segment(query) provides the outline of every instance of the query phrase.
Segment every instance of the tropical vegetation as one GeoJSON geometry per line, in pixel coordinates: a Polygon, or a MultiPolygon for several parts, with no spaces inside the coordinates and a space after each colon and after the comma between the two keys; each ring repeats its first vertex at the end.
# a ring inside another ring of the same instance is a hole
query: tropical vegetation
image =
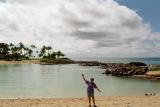
{"type": "Polygon", "coordinates": [[[13,61],[19,61],[24,60],[35,59],[39,58],[42,62],[48,62],[61,63],[65,61],[65,62],[68,61],[72,61],[68,58],[64,58],[65,56],[65,54],[63,52],[59,51],[53,51],[53,48],[50,46],[45,46],[45,45],[39,49],[39,48],[36,47],[36,45],[32,44],[29,46],[30,45],[25,46],[21,41],[19,44],[15,44],[11,43],[10,44],[4,43],[0,43],[0,60],[13,61]]]}
{"type": "Polygon", "coordinates": [[[0,43],[0,60],[6,60],[11,61],[9,60],[14,60],[18,61],[19,60],[30,59],[30,57],[31,57],[33,52],[32,49],[31,49],[28,47],[24,46],[24,44],[20,42],[18,45],[14,45],[13,43],[8,44],[6,43],[0,43]]]}

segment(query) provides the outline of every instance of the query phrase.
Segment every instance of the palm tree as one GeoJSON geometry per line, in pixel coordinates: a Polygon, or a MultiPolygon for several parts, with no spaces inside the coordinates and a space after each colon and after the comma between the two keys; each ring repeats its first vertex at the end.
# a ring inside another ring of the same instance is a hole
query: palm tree
{"type": "Polygon", "coordinates": [[[26,56],[27,54],[27,52],[28,48],[26,47],[23,48],[24,52],[23,50],[23,56],[26,56]]]}
{"type": "Polygon", "coordinates": [[[37,47],[35,45],[31,44],[31,48],[35,49],[37,47]]]}
{"type": "Polygon", "coordinates": [[[23,43],[21,42],[20,41],[19,46],[20,53],[23,57],[24,56],[23,49],[25,52],[25,47],[23,43]]]}
{"type": "Polygon", "coordinates": [[[60,59],[60,58],[65,56],[65,54],[60,51],[57,51],[56,54],[58,59],[60,59]]]}
{"type": "Polygon", "coordinates": [[[45,56],[46,52],[46,46],[44,45],[40,51],[39,57],[40,56],[41,57],[45,56]]]}
{"type": "Polygon", "coordinates": [[[24,48],[24,45],[21,41],[19,44],[20,48],[24,48]]]}
{"type": "Polygon", "coordinates": [[[9,46],[9,45],[5,43],[0,43],[0,59],[4,59],[3,60],[7,58],[6,56],[9,54],[9,49],[10,51],[9,46]]]}
{"type": "Polygon", "coordinates": [[[12,60],[15,60],[13,59],[17,60],[21,60],[21,56],[20,51],[21,51],[19,47],[14,46],[14,47],[11,48],[12,54],[12,60]]]}
{"type": "Polygon", "coordinates": [[[12,54],[12,49],[14,46],[14,44],[12,43],[9,44],[10,50],[10,54],[12,54]]]}
{"type": "Polygon", "coordinates": [[[46,49],[48,51],[48,55],[49,55],[49,51],[53,49],[52,48],[51,46],[47,46],[46,49]]]}
{"type": "Polygon", "coordinates": [[[28,56],[31,57],[32,56],[33,50],[32,50],[28,48],[27,51],[28,56]]]}
{"type": "Polygon", "coordinates": [[[51,59],[56,59],[57,52],[56,54],[56,52],[52,52],[50,56],[51,59]]]}
{"type": "MultiPolygon", "coordinates": [[[[33,48],[33,52],[31,53],[35,52],[36,46],[32,44],[31,45],[32,50],[33,48]]],[[[35,55],[34,56],[35,58],[35,55]]]]}
{"type": "Polygon", "coordinates": [[[39,52],[37,49],[36,51],[37,55],[39,52]]]}
{"type": "Polygon", "coordinates": [[[12,43],[10,43],[9,46],[12,47],[15,45],[12,43]]]}

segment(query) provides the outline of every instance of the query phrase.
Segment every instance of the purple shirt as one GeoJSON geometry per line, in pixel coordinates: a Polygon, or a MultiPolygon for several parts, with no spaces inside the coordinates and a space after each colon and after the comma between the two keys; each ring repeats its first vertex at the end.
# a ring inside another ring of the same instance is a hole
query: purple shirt
{"type": "Polygon", "coordinates": [[[97,88],[96,84],[93,82],[86,81],[87,86],[88,84],[87,91],[87,92],[94,93],[94,88],[97,88]]]}

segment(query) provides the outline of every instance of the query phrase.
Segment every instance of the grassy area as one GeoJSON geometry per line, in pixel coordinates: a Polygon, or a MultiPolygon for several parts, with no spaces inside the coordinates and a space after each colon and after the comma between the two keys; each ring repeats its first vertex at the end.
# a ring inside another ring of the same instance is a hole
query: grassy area
{"type": "Polygon", "coordinates": [[[160,70],[160,67],[155,65],[153,65],[149,67],[148,70],[149,71],[156,71],[160,70]]]}
{"type": "Polygon", "coordinates": [[[40,61],[41,63],[50,64],[70,64],[74,63],[74,61],[68,58],[61,58],[59,59],[41,59],[40,61]]]}

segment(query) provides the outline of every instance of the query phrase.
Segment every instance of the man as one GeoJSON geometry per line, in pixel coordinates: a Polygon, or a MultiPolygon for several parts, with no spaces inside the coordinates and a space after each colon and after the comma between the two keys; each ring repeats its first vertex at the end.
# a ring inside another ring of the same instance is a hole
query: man
{"type": "Polygon", "coordinates": [[[96,88],[100,93],[101,91],[100,90],[94,82],[94,78],[90,78],[90,81],[86,80],[83,74],[82,75],[82,76],[84,80],[88,87],[87,88],[87,94],[89,102],[89,107],[91,107],[91,98],[93,102],[93,106],[96,107],[97,107],[95,103],[94,92],[94,88],[96,88]]]}

